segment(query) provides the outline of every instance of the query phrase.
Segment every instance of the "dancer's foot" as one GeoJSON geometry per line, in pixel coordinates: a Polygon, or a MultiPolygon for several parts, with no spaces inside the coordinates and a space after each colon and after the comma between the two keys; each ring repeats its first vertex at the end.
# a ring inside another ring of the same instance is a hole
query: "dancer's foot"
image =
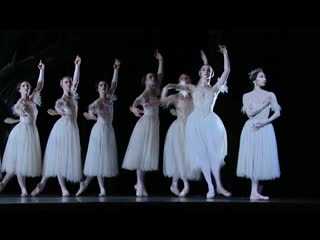
{"type": "Polygon", "coordinates": [[[135,187],[136,192],[136,196],[139,197],[145,196],[146,198],[148,195],[148,194],[146,190],[144,185],[142,184],[135,184],[134,189],[135,187]]]}
{"type": "Polygon", "coordinates": [[[251,193],[250,198],[250,200],[267,200],[270,198],[268,196],[264,196],[259,194],[260,193],[255,192],[257,193],[251,193]]]}
{"type": "Polygon", "coordinates": [[[189,192],[189,187],[187,186],[186,188],[185,186],[179,196],[180,197],[185,197],[189,192]]]}
{"type": "Polygon", "coordinates": [[[215,195],[214,188],[209,188],[209,190],[206,197],[209,199],[214,198],[215,195]]]}
{"type": "Polygon", "coordinates": [[[106,191],[104,189],[100,191],[99,197],[105,197],[106,195],[106,191]]]}
{"type": "Polygon", "coordinates": [[[45,186],[45,184],[44,183],[40,183],[36,185],[38,186],[33,190],[31,194],[32,196],[36,196],[42,192],[45,186]]]}
{"type": "Polygon", "coordinates": [[[170,188],[171,191],[174,195],[179,196],[180,194],[178,187],[179,186],[175,183],[173,183],[170,188]]]}
{"type": "Polygon", "coordinates": [[[76,192],[76,196],[80,196],[86,189],[87,188],[87,184],[83,181],[80,182],[80,187],[77,193],[76,192]]]}
{"type": "Polygon", "coordinates": [[[225,189],[221,186],[222,187],[217,187],[217,193],[218,193],[224,196],[229,197],[232,195],[232,194],[225,189]]]}

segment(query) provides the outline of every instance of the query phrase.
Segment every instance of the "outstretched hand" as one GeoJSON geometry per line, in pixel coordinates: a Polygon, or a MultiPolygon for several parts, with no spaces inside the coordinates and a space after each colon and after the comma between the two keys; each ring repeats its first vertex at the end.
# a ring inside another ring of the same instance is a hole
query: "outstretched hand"
{"type": "Polygon", "coordinates": [[[81,63],[81,59],[77,54],[75,61],[75,65],[78,65],[78,67],[81,63]]]}
{"type": "Polygon", "coordinates": [[[161,54],[158,50],[159,49],[157,49],[154,55],[156,59],[159,59],[157,60],[162,61],[163,60],[163,56],[161,54]]]}
{"type": "Polygon", "coordinates": [[[219,45],[219,52],[225,54],[227,53],[227,49],[225,45],[219,45]]]}
{"type": "Polygon", "coordinates": [[[41,70],[42,70],[46,67],[45,66],[42,62],[41,59],[38,65],[38,69],[41,70]]]}
{"type": "Polygon", "coordinates": [[[115,62],[113,66],[114,69],[119,69],[120,65],[120,61],[117,59],[115,59],[115,62]]]}

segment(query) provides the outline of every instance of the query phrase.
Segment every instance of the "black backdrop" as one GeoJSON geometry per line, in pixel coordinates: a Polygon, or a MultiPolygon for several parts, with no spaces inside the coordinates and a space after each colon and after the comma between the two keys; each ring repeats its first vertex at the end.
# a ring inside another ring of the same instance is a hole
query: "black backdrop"
{"type": "MultiPolygon", "coordinates": [[[[10,109],[18,98],[16,83],[23,79],[29,80],[34,87],[38,74],[37,63],[41,57],[46,65],[45,78],[45,86],[42,92],[42,105],[39,110],[37,123],[43,152],[52,126],[58,117],[49,116],[46,112],[63,93],[58,82],[63,75],[73,75],[75,55],[79,54],[82,59],[80,82],[78,90],[80,96],[78,121],[80,132],[83,162],[85,157],[90,132],[93,122],[89,122],[81,115],[92,101],[98,96],[94,88],[95,81],[102,79],[111,81],[113,70],[112,66],[115,56],[122,61],[116,93],[118,98],[114,106],[114,127],[118,146],[119,166],[121,165],[130,136],[137,119],[128,109],[134,99],[142,92],[141,77],[144,73],[157,70],[157,60],[152,56],[156,48],[163,54],[165,71],[164,84],[176,82],[180,73],[188,73],[195,83],[198,79],[197,72],[201,66],[200,49],[204,49],[217,75],[221,74],[223,67],[223,57],[217,52],[218,44],[225,44],[228,48],[231,64],[231,71],[228,82],[229,94],[220,94],[215,107],[215,111],[225,124],[228,136],[228,154],[225,166],[222,171],[222,179],[226,188],[236,196],[248,196],[250,189],[250,181],[236,177],[236,168],[240,134],[246,118],[240,111],[243,93],[252,90],[247,75],[248,71],[257,67],[263,67],[268,79],[266,89],[275,93],[282,108],[282,116],[274,122],[277,139],[280,163],[282,175],[280,179],[265,183],[265,194],[278,197],[320,197],[317,175],[319,162],[313,152],[316,148],[316,141],[306,136],[312,129],[316,140],[316,102],[311,93],[317,78],[320,32],[312,29],[279,28],[275,29],[210,29],[193,26],[176,27],[163,28],[114,28],[97,30],[53,31],[0,31],[0,47],[1,51],[0,62],[0,92],[1,96],[0,123],[1,146],[0,150],[2,155],[11,126],[3,123],[4,118],[12,115],[10,109]]],[[[162,175],[162,153],[165,134],[174,117],[166,110],[160,110],[160,134],[161,140],[160,171],[147,173],[146,184],[150,195],[169,195],[170,180],[162,175]]],[[[135,172],[120,169],[119,177],[106,180],[106,188],[110,195],[134,195],[135,172]]],[[[204,179],[200,182],[191,182],[191,195],[206,194],[207,188],[204,179]]],[[[57,178],[48,181],[45,193],[60,194],[57,178]]],[[[17,181],[13,179],[3,193],[14,194],[20,193],[17,181]]],[[[88,189],[88,194],[98,194],[97,182],[93,182],[88,189]]],[[[29,192],[40,179],[27,179],[29,192]]],[[[74,193],[78,189],[78,184],[70,184],[70,191],[74,193]]]]}

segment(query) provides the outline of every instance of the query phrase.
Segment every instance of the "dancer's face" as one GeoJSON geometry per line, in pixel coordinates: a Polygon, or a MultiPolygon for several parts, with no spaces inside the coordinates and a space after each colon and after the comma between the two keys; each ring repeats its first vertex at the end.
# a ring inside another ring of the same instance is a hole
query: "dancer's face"
{"type": "Polygon", "coordinates": [[[182,84],[190,84],[191,82],[191,80],[189,76],[185,74],[181,74],[179,78],[179,83],[182,84]]]}
{"type": "Polygon", "coordinates": [[[99,94],[104,94],[108,91],[109,87],[107,83],[104,81],[100,81],[98,85],[98,90],[99,94]]]}
{"type": "Polygon", "coordinates": [[[67,77],[65,77],[61,80],[60,84],[64,91],[71,92],[72,84],[72,82],[71,78],[67,77]]]}
{"type": "Polygon", "coordinates": [[[213,78],[213,74],[214,74],[211,67],[209,65],[205,65],[200,69],[200,73],[199,74],[202,79],[207,79],[211,76],[209,75],[212,74],[211,78],[212,76],[213,78]]]}
{"type": "Polygon", "coordinates": [[[27,95],[27,97],[30,93],[31,86],[30,86],[29,82],[25,81],[21,83],[19,91],[21,94],[22,95],[27,95]]]}
{"type": "Polygon", "coordinates": [[[266,77],[264,73],[263,72],[259,72],[255,81],[254,82],[257,86],[262,87],[266,85],[266,77]]]}
{"type": "Polygon", "coordinates": [[[149,73],[146,75],[146,79],[145,84],[148,88],[152,89],[156,87],[156,79],[154,74],[153,73],[149,73]]]}

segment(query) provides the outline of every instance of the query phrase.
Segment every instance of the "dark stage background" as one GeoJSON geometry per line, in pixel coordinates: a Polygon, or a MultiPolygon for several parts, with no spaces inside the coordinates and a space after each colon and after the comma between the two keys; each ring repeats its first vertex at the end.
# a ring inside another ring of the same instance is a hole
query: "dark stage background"
{"type": "MultiPolygon", "coordinates": [[[[273,197],[320,197],[318,178],[319,161],[312,151],[317,149],[316,142],[307,135],[311,132],[316,137],[316,102],[311,93],[317,80],[320,32],[310,29],[211,29],[184,26],[154,29],[148,28],[129,28],[92,30],[62,31],[55,30],[49,31],[0,31],[0,144],[1,157],[8,135],[13,126],[3,123],[4,118],[12,116],[11,108],[19,97],[16,86],[20,80],[30,80],[34,88],[38,75],[37,64],[41,58],[46,65],[44,88],[42,92],[42,105],[39,109],[37,124],[41,140],[41,146],[44,151],[49,133],[58,117],[48,115],[46,110],[54,107],[55,102],[63,93],[58,83],[63,75],[73,75],[75,55],[79,54],[82,59],[80,79],[78,90],[80,96],[78,120],[81,140],[83,164],[85,158],[90,132],[94,122],[85,120],[82,114],[87,110],[87,106],[99,96],[94,88],[95,81],[102,79],[110,82],[112,78],[114,57],[120,58],[121,62],[117,92],[118,99],[114,105],[114,126],[118,147],[119,167],[121,166],[128,142],[137,119],[129,110],[129,106],[142,91],[141,78],[144,72],[157,71],[157,60],[152,56],[156,48],[164,55],[164,84],[176,82],[180,73],[188,73],[196,84],[198,80],[197,73],[202,63],[199,51],[204,49],[216,73],[214,81],[223,72],[223,54],[217,53],[219,43],[227,46],[231,63],[231,72],[228,80],[229,94],[220,94],[216,103],[215,110],[225,124],[228,136],[228,155],[225,160],[226,164],[222,171],[222,179],[225,186],[235,196],[248,196],[250,192],[250,181],[236,177],[236,169],[240,135],[243,125],[247,119],[240,111],[242,104],[242,95],[252,89],[246,74],[253,68],[263,67],[268,79],[266,89],[275,93],[282,108],[282,116],[273,123],[276,132],[281,170],[282,174],[280,179],[264,183],[264,193],[273,197]]],[[[146,185],[150,195],[170,195],[171,179],[165,178],[162,173],[162,151],[166,132],[174,117],[166,110],[160,110],[160,170],[156,172],[149,172],[146,177],[146,185]]],[[[136,173],[121,169],[118,177],[106,180],[106,187],[109,195],[135,195],[133,187],[136,180],[136,173]]],[[[205,195],[208,189],[203,178],[200,183],[192,182],[190,195],[205,195]]],[[[43,193],[61,195],[57,179],[52,178],[43,193]]],[[[17,179],[13,179],[2,194],[20,194],[17,179]]],[[[96,179],[88,188],[87,194],[98,194],[98,185],[96,179]]],[[[32,190],[40,179],[27,179],[28,191],[32,190]]],[[[69,184],[70,192],[75,193],[79,184],[69,184]]]]}

